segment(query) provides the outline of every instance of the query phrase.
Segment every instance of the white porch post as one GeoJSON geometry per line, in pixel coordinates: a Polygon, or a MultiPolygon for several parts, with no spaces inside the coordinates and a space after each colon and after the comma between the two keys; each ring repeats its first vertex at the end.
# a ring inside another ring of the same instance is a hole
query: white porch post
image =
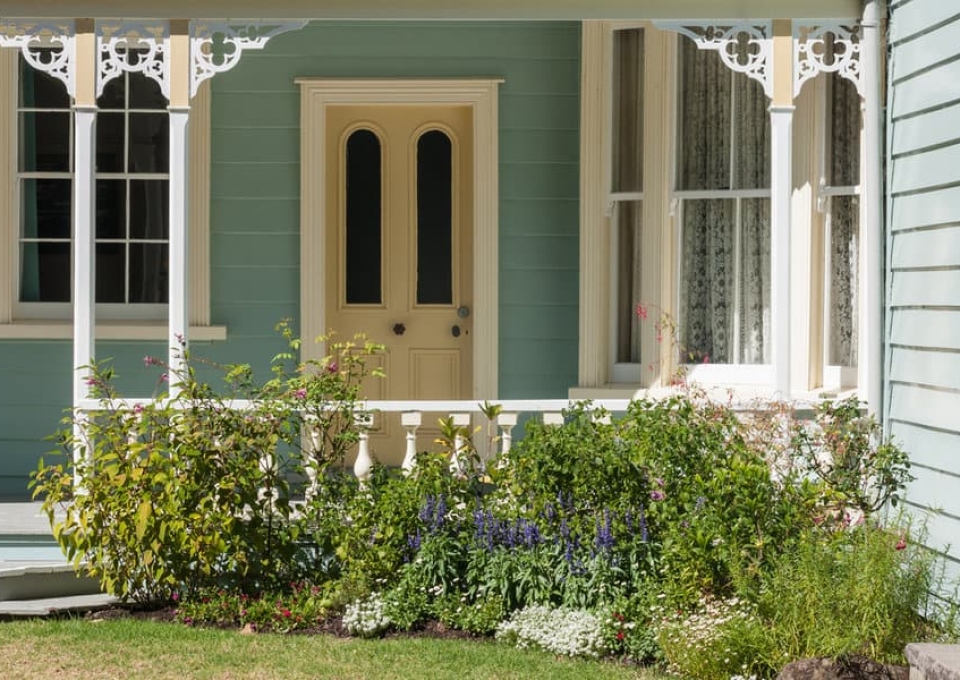
{"type": "Polygon", "coordinates": [[[169,144],[169,293],[169,329],[168,338],[170,394],[174,398],[180,390],[179,381],[185,368],[184,353],[186,346],[188,327],[188,254],[187,211],[188,157],[187,140],[190,109],[171,106],[169,112],[170,125],[169,144]]]}
{"type": "Polygon", "coordinates": [[[74,441],[74,486],[79,491],[83,488],[82,468],[92,460],[92,451],[84,445],[85,435],[82,424],[84,418],[75,409],[91,395],[90,378],[92,374],[89,366],[95,359],[95,218],[96,214],[95,183],[96,166],[95,157],[97,109],[95,91],[96,46],[93,22],[88,20],[76,20],[76,38],[74,134],[73,222],[74,226],[73,261],[73,402],[75,413],[73,429],[74,441]]]}
{"type": "Polygon", "coordinates": [[[170,20],[170,36],[169,153],[169,240],[168,341],[169,393],[172,398],[180,393],[180,381],[186,368],[184,353],[187,347],[189,319],[188,300],[188,234],[187,230],[188,210],[188,136],[190,89],[190,57],[191,45],[188,20],[170,20]]]}
{"type": "Polygon", "coordinates": [[[883,158],[881,91],[882,50],[880,35],[880,19],[882,11],[882,0],[866,0],[863,13],[860,57],[863,82],[863,140],[861,185],[863,193],[860,200],[861,248],[860,325],[858,356],[858,382],[860,399],[866,402],[869,412],[877,415],[882,407],[883,362],[882,357],[883,327],[882,322],[884,299],[882,268],[884,261],[882,191],[881,171],[883,158]]]}
{"type": "Polygon", "coordinates": [[[782,397],[789,397],[791,392],[791,349],[790,258],[792,174],[792,128],[794,111],[793,98],[793,50],[792,27],[790,20],[773,20],[773,95],[770,109],[771,129],[771,277],[773,284],[771,299],[771,324],[772,334],[771,355],[774,373],[774,390],[782,397]]]}

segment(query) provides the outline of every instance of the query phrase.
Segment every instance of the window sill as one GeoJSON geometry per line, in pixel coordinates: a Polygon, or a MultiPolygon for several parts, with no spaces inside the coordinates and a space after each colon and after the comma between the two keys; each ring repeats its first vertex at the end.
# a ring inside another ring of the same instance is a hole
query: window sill
{"type": "MultiPolygon", "coordinates": [[[[62,321],[23,320],[0,325],[0,340],[69,340],[73,338],[73,323],[62,321]]],[[[166,341],[169,326],[164,323],[122,321],[101,321],[96,324],[96,339],[101,340],[122,341],[127,340],[166,341]]],[[[191,326],[188,331],[188,340],[201,342],[222,341],[227,339],[227,326],[212,325],[210,326],[191,326]]]]}

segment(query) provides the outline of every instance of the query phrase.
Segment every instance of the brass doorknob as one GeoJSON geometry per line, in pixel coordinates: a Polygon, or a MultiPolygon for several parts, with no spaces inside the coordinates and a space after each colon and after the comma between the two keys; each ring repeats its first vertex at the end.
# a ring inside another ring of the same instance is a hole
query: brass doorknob
{"type": "Polygon", "coordinates": [[[404,323],[396,323],[392,329],[394,334],[400,336],[404,334],[406,329],[404,323]]]}

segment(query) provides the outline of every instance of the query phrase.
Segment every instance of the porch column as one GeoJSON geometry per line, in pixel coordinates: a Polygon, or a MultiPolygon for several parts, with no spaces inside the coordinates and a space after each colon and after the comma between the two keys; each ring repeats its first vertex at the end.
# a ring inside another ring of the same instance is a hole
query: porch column
{"type": "Polygon", "coordinates": [[[793,47],[791,20],[773,20],[773,96],[770,108],[771,124],[771,275],[772,282],[771,303],[771,328],[772,332],[771,355],[774,373],[774,390],[782,397],[789,397],[791,392],[790,366],[791,356],[790,253],[792,174],[792,129],[794,109],[793,100],[793,47]]]}
{"type": "Polygon", "coordinates": [[[860,56],[863,84],[863,139],[861,189],[861,263],[862,279],[859,289],[861,295],[858,358],[858,376],[859,398],[866,403],[870,413],[878,415],[882,407],[883,371],[883,325],[884,285],[882,271],[884,260],[882,189],[882,172],[883,152],[881,92],[882,50],[880,34],[880,19],[884,9],[882,0],[866,0],[863,13],[860,56]]]}
{"type": "MultiPolygon", "coordinates": [[[[93,20],[76,20],[74,136],[73,222],[74,226],[73,271],[73,405],[75,409],[91,396],[90,371],[88,367],[95,359],[95,171],[96,118],[97,114],[95,75],[96,71],[96,40],[93,20]]],[[[82,489],[82,477],[78,469],[91,460],[92,452],[79,444],[83,439],[82,417],[74,419],[73,433],[76,444],[74,454],[76,488],[82,489]]]]}
{"type": "Polygon", "coordinates": [[[187,348],[187,336],[189,324],[188,299],[188,234],[187,230],[188,158],[188,137],[190,86],[190,45],[189,24],[188,20],[171,20],[170,24],[169,165],[169,209],[168,338],[169,395],[176,398],[180,391],[180,380],[186,368],[184,353],[187,348]]]}

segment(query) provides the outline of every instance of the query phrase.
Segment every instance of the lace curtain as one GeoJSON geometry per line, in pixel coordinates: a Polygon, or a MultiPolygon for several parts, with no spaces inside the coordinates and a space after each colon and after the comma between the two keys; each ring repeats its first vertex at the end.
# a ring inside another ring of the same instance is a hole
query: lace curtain
{"type": "MultiPolygon", "coordinates": [[[[830,365],[857,366],[858,324],[858,306],[859,211],[858,198],[854,195],[832,196],[830,200],[829,218],[830,222],[829,269],[828,355],[827,360],[830,365]]],[[[853,84],[838,76],[830,74],[831,150],[828,184],[835,187],[853,187],[859,183],[860,132],[861,128],[860,98],[853,84]]]]}
{"type": "Polygon", "coordinates": [[[770,362],[770,198],[741,198],[728,194],[729,190],[770,188],[770,153],[768,103],[759,83],[729,70],[714,52],[700,51],[691,41],[683,39],[680,46],[680,98],[678,190],[710,191],[714,196],[683,199],[680,280],[680,362],[696,362],[757,364],[770,362]]]}

